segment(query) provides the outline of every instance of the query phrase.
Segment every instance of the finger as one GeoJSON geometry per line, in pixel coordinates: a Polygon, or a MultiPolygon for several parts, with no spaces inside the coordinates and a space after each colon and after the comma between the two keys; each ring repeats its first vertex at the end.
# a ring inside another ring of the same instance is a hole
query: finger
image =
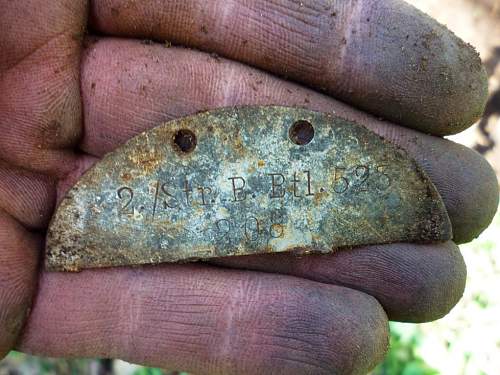
{"type": "Polygon", "coordinates": [[[249,272],[221,270],[207,266],[181,265],[168,265],[159,267],[86,271],[79,274],[47,273],[41,277],[39,293],[19,348],[31,353],[62,357],[97,357],[120,358],[136,363],[206,374],[330,374],[335,373],[364,374],[382,359],[387,347],[387,323],[385,313],[373,297],[346,288],[331,286],[290,277],[249,272]]]}
{"type": "Polygon", "coordinates": [[[13,348],[22,329],[30,309],[33,296],[36,287],[37,273],[37,261],[42,249],[43,239],[41,235],[30,232],[26,228],[39,229],[47,225],[53,207],[56,188],[52,180],[48,177],[16,168],[11,167],[0,161],[0,333],[0,359],[4,356],[13,348]]]}
{"type": "Polygon", "coordinates": [[[2,1],[0,17],[0,49],[2,53],[0,57],[0,99],[0,133],[0,158],[17,166],[38,171],[61,175],[71,169],[72,154],[61,150],[73,146],[78,140],[81,134],[81,108],[79,84],[79,67],[82,36],[86,22],[86,2],[69,0],[52,2],[33,0],[2,1]]]}
{"type": "Polygon", "coordinates": [[[40,236],[30,233],[9,215],[0,209],[0,333],[0,359],[4,357],[14,346],[23,327],[30,308],[36,285],[37,276],[36,271],[38,257],[42,244],[40,236]]]}
{"type": "Polygon", "coordinates": [[[4,162],[0,161],[0,206],[3,211],[10,215],[21,224],[30,229],[40,229],[46,227],[51,217],[54,206],[56,194],[56,183],[49,177],[32,172],[8,166],[4,162]]]}
{"type": "Polygon", "coordinates": [[[234,267],[296,276],[324,283],[339,285],[362,291],[375,297],[382,305],[390,320],[409,322],[428,322],[445,316],[456,304],[463,295],[466,277],[466,267],[458,247],[451,242],[443,244],[429,245],[406,244],[402,243],[377,246],[371,246],[339,251],[330,255],[315,255],[300,257],[285,253],[260,256],[231,257],[217,259],[210,263],[228,267],[234,267]]]}
{"type": "Polygon", "coordinates": [[[98,31],[111,35],[168,40],[181,45],[219,54],[294,80],[324,91],[355,106],[397,123],[429,133],[442,135],[456,133],[468,127],[481,116],[487,97],[487,77],[477,53],[443,26],[402,0],[359,0],[326,2],[321,0],[302,2],[286,0],[231,1],[221,0],[207,2],[202,0],[176,1],[150,1],[146,4],[121,0],[99,0],[93,2],[91,9],[92,26],[98,31]]]}
{"type": "Polygon", "coordinates": [[[492,168],[476,153],[449,141],[429,136],[381,121],[327,97],[297,85],[273,77],[265,73],[234,62],[214,58],[206,54],[190,50],[147,45],[134,41],[106,39],[94,43],[85,53],[82,62],[82,91],[84,106],[85,127],[81,148],[92,155],[102,156],[135,135],[164,121],[216,107],[256,104],[274,104],[306,107],[316,110],[333,113],[364,125],[382,136],[406,149],[430,176],[443,198],[452,222],[455,242],[466,242],[477,236],[490,223],[498,205],[498,184],[492,168]]]}

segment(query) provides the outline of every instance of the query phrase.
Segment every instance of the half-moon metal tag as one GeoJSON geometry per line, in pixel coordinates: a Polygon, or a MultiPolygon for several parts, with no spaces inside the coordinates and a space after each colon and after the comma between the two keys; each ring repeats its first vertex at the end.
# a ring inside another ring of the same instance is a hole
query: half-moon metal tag
{"type": "Polygon", "coordinates": [[[296,108],[274,107],[243,107],[212,111],[169,122],[139,135],[106,156],[85,174],[61,202],[50,226],[46,244],[46,265],[48,269],[75,271],[83,268],[184,261],[216,257],[289,251],[328,253],[341,247],[398,242],[425,242],[444,241],[451,238],[451,225],[442,200],[428,177],[405,152],[363,127],[331,115],[296,108]]]}

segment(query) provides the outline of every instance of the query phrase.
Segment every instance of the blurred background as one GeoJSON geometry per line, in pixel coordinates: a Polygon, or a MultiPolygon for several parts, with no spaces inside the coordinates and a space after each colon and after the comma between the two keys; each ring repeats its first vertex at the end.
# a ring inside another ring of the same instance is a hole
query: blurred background
{"type": "MultiPolygon", "coordinates": [[[[468,269],[468,278],[464,297],[446,317],[438,321],[421,325],[391,323],[391,348],[385,361],[373,371],[371,375],[500,375],[500,269],[500,215],[498,212],[493,223],[477,240],[461,247],[468,269]]],[[[450,138],[476,150],[486,157],[500,177],[500,0],[406,0],[444,24],[462,39],[476,47],[486,66],[489,76],[490,97],[483,119],[466,131],[450,138]]],[[[40,358],[13,352],[0,364],[0,375],[31,374],[148,375],[189,375],[185,373],[141,367],[118,360],[98,360],[94,359],[68,360],[40,358]]]]}

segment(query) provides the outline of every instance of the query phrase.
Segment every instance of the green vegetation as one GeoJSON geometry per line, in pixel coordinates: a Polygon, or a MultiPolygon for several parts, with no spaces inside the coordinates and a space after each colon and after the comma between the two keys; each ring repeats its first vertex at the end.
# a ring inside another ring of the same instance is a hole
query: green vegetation
{"type": "Polygon", "coordinates": [[[395,374],[408,375],[439,375],[438,371],[429,367],[422,358],[418,355],[416,350],[421,344],[421,333],[412,325],[399,325],[392,323],[391,328],[390,350],[384,362],[373,371],[371,375],[391,375],[395,374]]]}

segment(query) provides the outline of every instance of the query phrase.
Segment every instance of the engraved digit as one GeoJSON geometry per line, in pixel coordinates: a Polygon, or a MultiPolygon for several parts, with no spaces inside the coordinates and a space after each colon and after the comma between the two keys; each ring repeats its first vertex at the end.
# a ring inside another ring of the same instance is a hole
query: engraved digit
{"type": "Polygon", "coordinates": [[[258,219],[252,216],[246,219],[244,227],[244,232],[245,236],[248,241],[257,241],[259,237],[260,227],[258,219]],[[251,225],[253,222],[253,226],[251,225]]]}
{"type": "Polygon", "coordinates": [[[346,168],[342,167],[335,167],[334,174],[334,191],[339,194],[345,193],[349,187],[349,181],[347,178],[343,176],[345,172],[346,168]]]}
{"type": "Polygon", "coordinates": [[[271,220],[272,224],[271,224],[269,229],[269,233],[272,238],[280,238],[284,236],[283,214],[279,211],[273,211],[271,214],[271,220]]]}
{"type": "Polygon", "coordinates": [[[120,200],[121,200],[125,198],[126,199],[125,195],[128,195],[128,200],[126,200],[120,209],[120,213],[129,214],[134,214],[134,209],[132,205],[129,209],[129,205],[130,206],[134,196],[133,190],[131,188],[127,187],[123,187],[119,189],[118,188],[117,195],[120,200]]]}
{"type": "Polygon", "coordinates": [[[368,190],[365,185],[366,185],[366,182],[369,177],[369,167],[364,165],[357,165],[355,171],[355,175],[360,179],[360,183],[356,186],[358,187],[360,191],[366,191],[368,190]]]}
{"type": "Polygon", "coordinates": [[[225,219],[219,219],[221,220],[217,220],[215,224],[217,232],[221,237],[225,237],[230,231],[231,227],[229,220],[225,219]]]}
{"type": "Polygon", "coordinates": [[[392,182],[390,177],[384,171],[385,168],[387,168],[387,165],[378,165],[377,168],[377,172],[384,176],[386,180],[386,182],[385,186],[382,187],[381,190],[386,190],[390,187],[392,182]]]}

